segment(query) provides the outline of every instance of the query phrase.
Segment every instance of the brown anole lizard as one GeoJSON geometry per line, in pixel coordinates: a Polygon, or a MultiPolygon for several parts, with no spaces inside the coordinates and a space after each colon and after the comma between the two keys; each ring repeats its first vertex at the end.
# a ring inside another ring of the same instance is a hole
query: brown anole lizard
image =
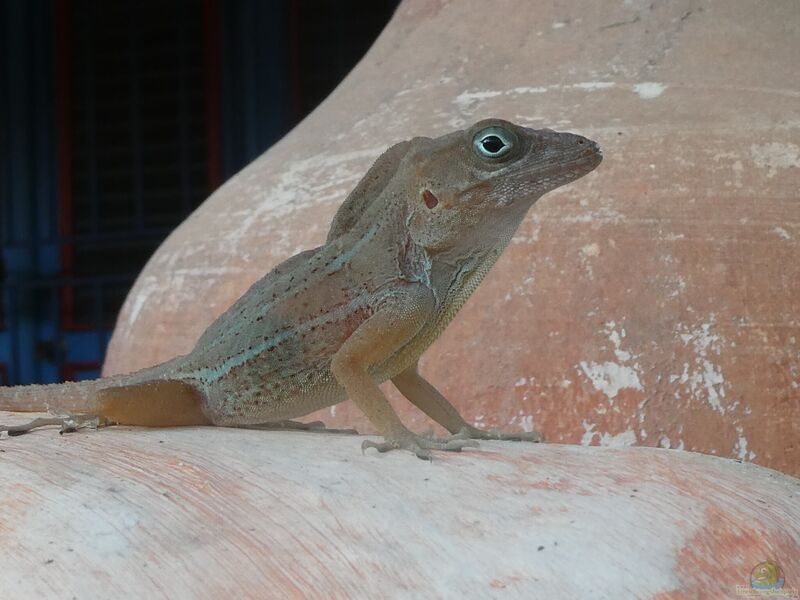
{"type": "MultiPolygon", "coordinates": [[[[429,460],[431,449],[459,450],[476,439],[540,439],[537,433],[505,434],[480,430],[468,424],[457,411],[416,369],[419,357],[446,327],[506,247],[531,205],[543,194],[588,174],[602,161],[598,144],[578,135],[522,127],[496,118],[437,138],[418,137],[395,145],[382,154],[337,211],[324,245],[288,258],[255,284],[206,330],[190,353],[144,371],[89,382],[0,388],[0,409],[38,411],[68,406],[111,423],[150,426],[204,425],[241,426],[284,422],[350,398],[384,437],[383,443],[363,442],[382,451],[401,447],[429,460]],[[414,434],[402,424],[378,386],[389,378],[405,397],[454,435],[443,440],[414,434]]],[[[40,419],[24,426],[1,428],[15,434],[62,419],[40,419]]]]}

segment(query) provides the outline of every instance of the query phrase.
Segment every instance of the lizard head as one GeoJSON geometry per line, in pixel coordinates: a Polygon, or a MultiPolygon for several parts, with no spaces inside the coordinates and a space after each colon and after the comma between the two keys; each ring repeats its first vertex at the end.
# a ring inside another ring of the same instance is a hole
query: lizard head
{"type": "Polygon", "coordinates": [[[474,240],[465,240],[471,232],[481,233],[478,238],[490,241],[493,233],[511,235],[531,205],[545,193],[579,178],[596,168],[602,160],[600,148],[595,142],[575,134],[525,128],[500,119],[487,119],[477,123],[470,128],[437,138],[415,138],[414,149],[406,158],[411,176],[407,180],[412,187],[407,194],[410,203],[407,222],[408,232],[414,242],[433,252],[449,249],[463,242],[474,244],[474,240]]]}

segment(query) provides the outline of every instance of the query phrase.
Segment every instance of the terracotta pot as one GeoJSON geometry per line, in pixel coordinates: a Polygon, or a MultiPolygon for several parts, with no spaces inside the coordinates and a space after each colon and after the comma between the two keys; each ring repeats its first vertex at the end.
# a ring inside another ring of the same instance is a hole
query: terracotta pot
{"type": "MultiPolygon", "coordinates": [[[[288,256],[322,242],[334,210],[377,155],[391,143],[417,135],[438,135],[493,114],[530,126],[574,130],[597,140],[604,148],[606,160],[597,172],[541,200],[531,211],[506,254],[423,361],[423,371],[475,424],[538,430],[556,442],[619,445],[638,444],[695,450],[754,462],[800,474],[800,98],[798,71],[800,13],[794,0],[764,3],[727,0],[664,3],[560,0],[556,2],[462,0],[448,3],[407,0],[363,61],[311,116],[269,151],[228,182],[168,239],[145,268],[122,310],[107,358],[106,374],[134,370],[188,351],[206,326],[270,268],[288,256]]],[[[361,415],[345,404],[322,415],[330,423],[367,427],[361,415]]],[[[402,416],[416,428],[425,420],[400,401],[402,416]]]]}
{"type": "Polygon", "coordinates": [[[156,430],[118,428],[60,436],[52,430],[0,441],[0,533],[0,587],[9,598],[336,598],[735,598],[737,585],[750,589],[750,572],[767,560],[781,568],[785,589],[800,588],[800,481],[764,468],[692,453],[642,448],[586,448],[553,444],[537,445],[489,442],[459,455],[438,453],[432,465],[403,452],[361,455],[358,437],[206,428],[156,430]]]}

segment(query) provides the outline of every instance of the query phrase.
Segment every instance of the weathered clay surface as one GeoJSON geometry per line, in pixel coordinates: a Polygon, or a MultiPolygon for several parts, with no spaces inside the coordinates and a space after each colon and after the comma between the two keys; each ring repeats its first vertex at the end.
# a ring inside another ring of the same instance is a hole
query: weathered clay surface
{"type": "Polygon", "coordinates": [[[8,598],[215,598],[596,598],[600,599],[735,598],[737,585],[748,587],[751,569],[767,559],[782,567],[786,588],[800,589],[800,481],[761,467],[692,453],[642,448],[590,448],[489,442],[460,455],[439,453],[431,464],[404,453],[360,455],[360,437],[204,428],[159,430],[114,429],[60,436],[53,430],[0,441],[0,588],[8,598]]]}
{"type": "MultiPolygon", "coordinates": [[[[493,114],[524,124],[577,131],[601,142],[607,159],[596,172],[539,202],[492,273],[424,360],[421,369],[478,425],[542,430],[551,441],[611,445],[639,444],[694,450],[751,461],[800,474],[800,80],[798,73],[800,14],[795,0],[760,2],[725,0],[554,2],[462,0],[456,2],[407,0],[365,59],[320,108],[277,145],[225,185],[170,237],[145,269],[122,311],[108,355],[106,373],[134,370],[188,351],[205,327],[266,271],[289,255],[321,243],[336,207],[378,154],[391,143],[417,135],[437,135],[493,114]]],[[[367,428],[364,418],[348,404],[314,418],[367,428]]],[[[418,428],[425,420],[400,401],[404,419],[418,428]]]]}

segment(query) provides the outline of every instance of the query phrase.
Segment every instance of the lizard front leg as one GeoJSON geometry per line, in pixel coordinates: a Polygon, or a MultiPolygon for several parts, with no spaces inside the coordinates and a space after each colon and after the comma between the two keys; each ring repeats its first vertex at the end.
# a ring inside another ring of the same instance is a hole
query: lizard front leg
{"type": "Polygon", "coordinates": [[[405,397],[434,420],[454,435],[452,439],[461,439],[465,438],[495,440],[524,441],[538,442],[542,441],[542,435],[538,432],[505,433],[495,430],[482,430],[468,424],[453,405],[431,384],[419,374],[416,363],[391,379],[393,383],[405,397]]]}
{"type": "Polygon", "coordinates": [[[378,444],[366,440],[362,445],[362,449],[373,447],[381,452],[401,448],[414,452],[418,458],[431,460],[431,449],[458,451],[467,446],[476,445],[470,440],[456,440],[442,441],[430,439],[414,434],[404,426],[371,376],[370,367],[382,363],[391,357],[418,332],[433,309],[433,296],[431,291],[420,284],[410,284],[401,291],[383,300],[378,310],[358,327],[343,344],[332,358],[331,370],[350,398],[384,437],[384,443],[378,444]]]}

